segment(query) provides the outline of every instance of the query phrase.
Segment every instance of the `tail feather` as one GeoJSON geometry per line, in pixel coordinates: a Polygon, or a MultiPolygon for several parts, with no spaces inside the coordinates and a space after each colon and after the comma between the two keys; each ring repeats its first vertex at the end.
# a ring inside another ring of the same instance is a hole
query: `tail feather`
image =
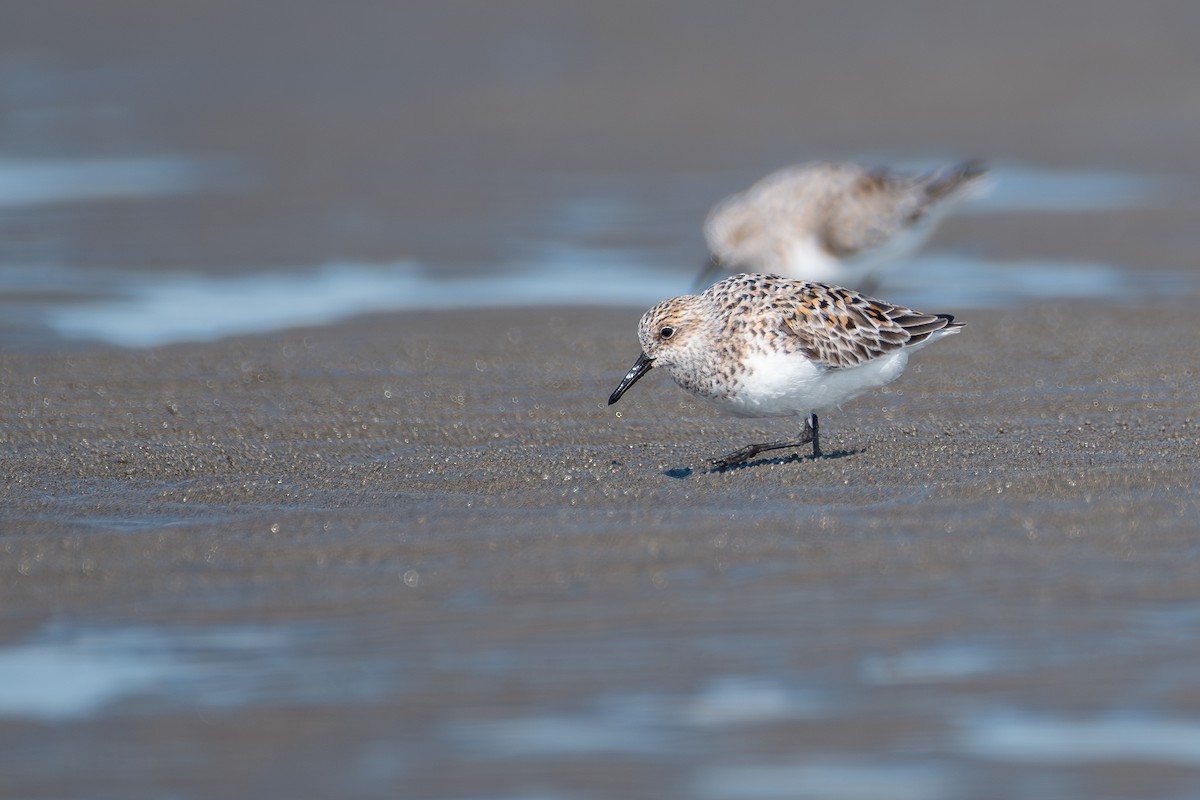
{"type": "Polygon", "coordinates": [[[918,320],[914,320],[912,324],[903,324],[910,337],[908,341],[909,346],[920,344],[934,336],[938,337],[958,333],[966,324],[953,322],[955,316],[948,314],[938,314],[918,320]]]}
{"type": "Polygon", "coordinates": [[[937,314],[936,316],[946,321],[942,329],[947,333],[956,333],[966,326],[966,323],[954,322],[954,315],[950,314],[937,314]]]}
{"type": "Polygon", "coordinates": [[[985,163],[979,159],[973,159],[964,162],[946,171],[941,171],[931,174],[924,187],[926,194],[931,201],[938,199],[955,192],[965,185],[974,182],[988,173],[988,169],[985,163]]]}

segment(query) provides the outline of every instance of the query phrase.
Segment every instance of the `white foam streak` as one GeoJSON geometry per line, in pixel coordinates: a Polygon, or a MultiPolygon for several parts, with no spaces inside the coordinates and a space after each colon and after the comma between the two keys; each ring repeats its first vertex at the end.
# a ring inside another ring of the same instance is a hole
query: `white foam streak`
{"type": "Polygon", "coordinates": [[[645,306],[678,289],[678,279],[666,272],[616,264],[586,275],[572,276],[572,268],[535,267],[526,271],[448,279],[428,276],[418,264],[406,262],[383,266],[358,263],[334,263],[317,270],[269,273],[247,276],[173,275],[126,278],[125,297],[50,309],[46,322],[62,336],[95,340],[128,347],[149,347],[184,341],[210,341],[225,337],[333,323],[353,316],[380,311],[561,305],[586,306],[645,306]]]}
{"type": "Polygon", "coordinates": [[[156,196],[183,193],[197,188],[206,178],[209,168],[192,160],[168,157],[136,157],[132,158],[88,158],[34,159],[0,158],[0,208],[17,208],[67,202],[79,202],[112,198],[156,196]]]}
{"type": "Polygon", "coordinates": [[[1200,720],[1108,717],[1091,719],[1068,719],[1049,717],[997,714],[968,722],[965,726],[963,745],[966,751],[978,757],[1011,762],[1064,764],[1115,761],[1127,761],[1176,765],[1194,767],[1200,766],[1200,720]]]}

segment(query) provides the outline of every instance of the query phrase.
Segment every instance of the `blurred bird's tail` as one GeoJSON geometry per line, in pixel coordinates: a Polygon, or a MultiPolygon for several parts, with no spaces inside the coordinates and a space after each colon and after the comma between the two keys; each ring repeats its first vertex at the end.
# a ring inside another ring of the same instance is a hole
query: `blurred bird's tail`
{"type": "Polygon", "coordinates": [[[988,174],[988,168],[982,160],[972,159],[947,170],[942,170],[929,174],[924,188],[928,198],[932,201],[961,191],[978,182],[988,174]]]}

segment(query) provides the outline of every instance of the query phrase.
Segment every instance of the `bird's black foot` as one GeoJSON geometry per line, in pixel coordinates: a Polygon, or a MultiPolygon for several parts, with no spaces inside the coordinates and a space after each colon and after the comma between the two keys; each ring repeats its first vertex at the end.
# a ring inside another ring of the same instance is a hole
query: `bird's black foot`
{"type": "MultiPolygon", "coordinates": [[[[767,449],[773,449],[770,445],[752,444],[733,452],[719,458],[709,460],[711,465],[714,469],[723,469],[739,465],[752,458],[759,453],[767,449]]],[[[787,445],[778,445],[781,447],[787,445]]]]}
{"type": "Polygon", "coordinates": [[[719,458],[711,459],[710,463],[714,469],[724,469],[736,466],[745,462],[763,452],[780,449],[800,447],[811,442],[813,458],[820,457],[819,437],[817,417],[814,413],[806,422],[799,439],[768,443],[751,444],[719,458]]]}

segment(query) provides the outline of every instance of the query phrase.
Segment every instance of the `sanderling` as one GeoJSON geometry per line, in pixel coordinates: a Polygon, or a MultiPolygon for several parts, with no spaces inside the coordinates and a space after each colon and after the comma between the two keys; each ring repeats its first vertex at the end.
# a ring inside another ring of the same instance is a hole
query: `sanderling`
{"type": "Polygon", "coordinates": [[[716,283],[699,295],[682,295],[659,303],[644,314],[638,327],[642,353],[607,400],[610,405],[653,367],[664,367],[680,387],[726,411],[742,416],[806,416],[804,427],[798,439],[750,445],[710,462],[718,469],[737,465],[764,451],[811,444],[814,457],[820,456],[817,412],[834,407],[864,391],[885,385],[903,373],[910,351],[963,328],[948,314],[926,314],[878,300],[849,289],[763,274],[739,274],[716,283]]]}
{"type": "Polygon", "coordinates": [[[711,255],[693,286],[699,290],[714,276],[737,271],[777,272],[791,278],[837,283],[865,290],[874,282],[880,270],[914,254],[948,211],[980,187],[987,171],[980,161],[969,161],[945,170],[911,174],[847,163],[809,163],[786,168],[764,178],[745,191],[730,196],[714,206],[705,223],[704,233],[711,255]]]}

